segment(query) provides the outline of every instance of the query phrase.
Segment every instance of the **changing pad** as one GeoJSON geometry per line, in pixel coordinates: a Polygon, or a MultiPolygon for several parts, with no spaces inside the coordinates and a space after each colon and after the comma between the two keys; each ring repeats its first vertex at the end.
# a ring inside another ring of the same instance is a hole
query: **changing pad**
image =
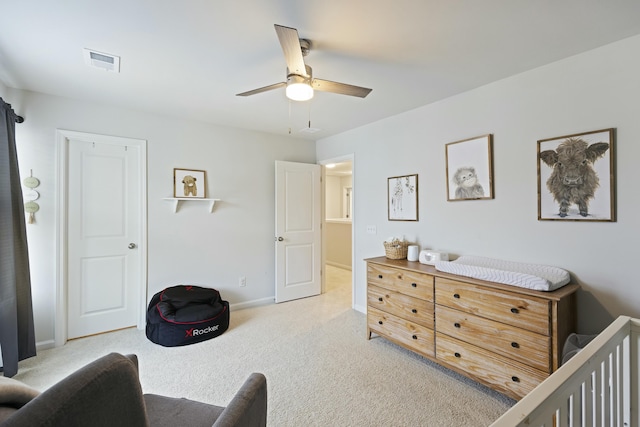
{"type": "Polygon", "coordinates": [[[476,256],[462,256],[454,261],[439,261],[435,263],[435,268],[440,271],[473,278],[542,291],[552,291],[561,287],[570,282],[570,275],[567,271],[557,267],[508,261],[476,256]]]}

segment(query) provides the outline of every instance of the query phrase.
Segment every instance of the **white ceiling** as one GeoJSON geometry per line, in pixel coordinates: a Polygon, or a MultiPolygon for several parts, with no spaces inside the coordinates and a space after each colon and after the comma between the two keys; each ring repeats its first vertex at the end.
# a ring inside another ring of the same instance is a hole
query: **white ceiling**
{"type": "Polygon", "coordinates": [[[0,0],[0,80],[10,87],[138,110],[285,135],[291,127],[293,136],[315,140],[391,116],[548,63],[640,33],[640,0],[174,0],[0,0]],[[286,80],[286,66],[273,24],[297,27],[300,37],[312,40],[312,51],[305,61],[319,78],[373,88],[372,93],[365,99],[319,92],[310,103],[289,103],[281,89],[244,98],[234,94],[286,80]],[[121,74],[110,73],[84,65],[83,47],[121,56],[121,74]],[[310,120],[317,133],[300,132],[310,120]]]}

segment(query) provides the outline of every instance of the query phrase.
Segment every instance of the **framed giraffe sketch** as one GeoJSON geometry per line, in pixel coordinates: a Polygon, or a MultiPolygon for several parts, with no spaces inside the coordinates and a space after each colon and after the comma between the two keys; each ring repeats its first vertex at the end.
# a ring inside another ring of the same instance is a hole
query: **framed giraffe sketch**
{"type": "Polygon", "coordinates": [[[399,176],[388,178],[388,221],[418,221],[418,174],[413,175],[399,176]]]}

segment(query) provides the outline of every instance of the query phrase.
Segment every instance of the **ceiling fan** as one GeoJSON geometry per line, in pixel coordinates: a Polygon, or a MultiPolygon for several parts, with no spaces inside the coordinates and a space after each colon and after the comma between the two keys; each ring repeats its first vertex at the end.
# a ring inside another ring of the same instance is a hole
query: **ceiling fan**
{"type": "Polygon", "coordinates": [[[309,53],[311,46],[310,40],[300,39],[296,29],[275,24],[275,29],[284,53],[287,69],[287,81],[274,84],[260,88],[237,94],[237,96],[249,96],[286,86],[286,94],[289,99],[300,101],[305,101],[311,99],[315,90],[365,98],[373,89],[320,79],[313,78],[311,67],[304,63],[304,57],[309,53]]]}

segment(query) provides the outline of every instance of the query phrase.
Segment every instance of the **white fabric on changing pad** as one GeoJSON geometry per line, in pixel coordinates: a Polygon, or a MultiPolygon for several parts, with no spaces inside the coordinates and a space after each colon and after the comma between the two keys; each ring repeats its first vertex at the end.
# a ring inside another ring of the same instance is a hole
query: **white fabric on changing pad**
{"type": "Polygon", "coordinates": [[[489,281],[540,291],[552,291],[561,287],[570,282],[570,274],[565,270],[557,267],[508,261],[476,256],[462,256],[454,261],[440,261],[435,264],[436,269],[443,272],[489,281]]]}

